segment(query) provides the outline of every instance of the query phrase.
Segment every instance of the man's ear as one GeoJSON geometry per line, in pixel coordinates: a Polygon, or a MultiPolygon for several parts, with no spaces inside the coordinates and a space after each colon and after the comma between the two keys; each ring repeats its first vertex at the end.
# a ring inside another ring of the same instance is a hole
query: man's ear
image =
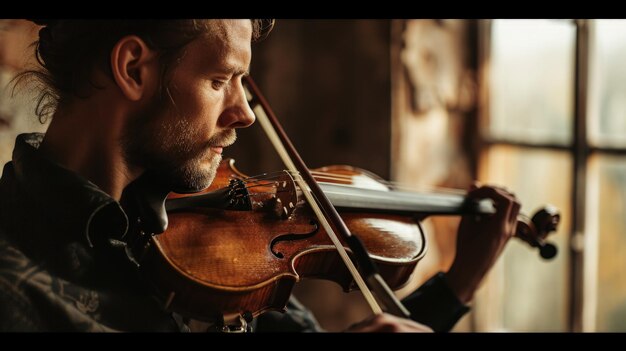
{"type": "Polygon", "coordinates": [[[139,100],[158,84],[158,76],[159,72],[156,51],[150,49],[142,39],[134,35],[130,35],[124,37],[118,41],[112,50],[110,59],[113,78],[123,95],[134,102],[139,100]]]}

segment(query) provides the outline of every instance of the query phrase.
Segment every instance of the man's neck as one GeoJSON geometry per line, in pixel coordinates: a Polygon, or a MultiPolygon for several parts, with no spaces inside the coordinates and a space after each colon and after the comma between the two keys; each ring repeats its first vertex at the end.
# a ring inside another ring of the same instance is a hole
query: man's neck
{"type": "Polygon", "coordinates": [[[125,187],[140,175],[141,171],[136,169],[131,169],[124,159],[120,140],[123,130],[123,119],[120,111],[116,111],[104,102],[100,103],[92,101],[88,103],[84,101],[73,104],[70,108],[60,109],[55,113],[39,150],[47,157],[66,168],[75,172],[95,184],[115,199],[119,200],[125,187]]]}

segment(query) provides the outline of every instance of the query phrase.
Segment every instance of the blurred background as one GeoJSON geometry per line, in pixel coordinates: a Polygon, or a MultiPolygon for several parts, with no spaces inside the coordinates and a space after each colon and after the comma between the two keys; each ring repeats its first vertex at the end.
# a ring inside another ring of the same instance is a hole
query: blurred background
{"type": "MultiPolygon", "coordinates": [[[[507,187],[519,196],[526,214],[549,202],[561,210],[562,220],[558,233],[551,238],[559,248],[559,255],[553,261],[543,261],[534,250],[516,240],[511,242],[471,303],[471,310],[453,331],[615,331],[626,332],[626,278],[620,277],[626,266],[626,206],[626,20],[420,20],[278,20],[272,34],[263,42],[253,44],[252,74],[310,169],[339,163],[360,167],[415,188],[441,187],[466,189],[474,179],[507,187]]],[[[13,98],[9,80],[18,72],[33,63],[31,42],[37,38],[38,26],[23,20],[0,20],[0,164],[8,163],[17,133],[46,130],[34,115],[33,94],[25,91],[13,98]]],[[[296,295],[314,312],[324,327],[336,332],[369,314],[360,293],[344,293],[335,283],[310,280],[297,284],[296,295]]],[[[447,270],[454,258],[457,217],[431,217],[424,222],[430,248],[407,287],[398,292],[402,298],[437,272],[447,270]]],[[[224,154],[237,160],[238,168],[250,175],[284,168],[257,124],[240,132],[238,142],[224,154]]]]}

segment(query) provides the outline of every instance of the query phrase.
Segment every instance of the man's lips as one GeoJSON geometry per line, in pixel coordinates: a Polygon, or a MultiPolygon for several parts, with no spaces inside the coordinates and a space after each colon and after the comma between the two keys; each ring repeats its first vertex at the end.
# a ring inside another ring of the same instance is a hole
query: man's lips
{"type": "Polygon", "coordinates": [[[224,148],[228,147],[229,146],[233,144],[231,143],[226,143],[222,145],[211,146],[210,149],[214,152],[218,154],[222,154],[224,148]]]}
{"type": "Polygon", "coordinates": [[[234,143],[236,139],[236,135],[233,130],[228,131],[230,132],[226,132],[218,136],[215,136],[208,141],[210,150],[217,154],[222,154],[224,148],[230,146],[234,143]]]}

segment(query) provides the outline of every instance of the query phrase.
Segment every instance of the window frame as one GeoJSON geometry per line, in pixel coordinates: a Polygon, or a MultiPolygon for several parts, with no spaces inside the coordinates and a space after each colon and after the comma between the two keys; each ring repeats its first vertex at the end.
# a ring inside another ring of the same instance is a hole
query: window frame
{"type": "Polygon", "coordinates": [[[591,144],[588,133],[589,106],[596,106],[589,103],[590,76],[591,72],[591,53],[593,49],[593,36],[594,20],[568,20],[575,26],[574,81],[572,139],[569,145],[548,142],[540,143],[527,143],[489,136],[488,127],[490,119],[489,98],[489,68],[493,20],[478,20],[478,84],[479,88],[478,123],[475,123],[479,154],[478,165],[486,164],[486,156],[491,147],[504,145],[524,149],[559,151],[568,153],[572,160],[571,217],[563,220],[570,221],[571,231],[568,244],[569,256],[567,264],[569,279],[567,313],[566,317],[568,330],[573,332],[594,331],[596,327],[595,307],[597,302],[595,285],[598,271],[584,267],[595,262],[585,262],[585,258],[597,260],[597,256],[590,252],[585,253],[585,249],[594,250],[593,245],[587,245],[592,239],[597,241],[598,237],[584,237],[587,231],[589,236],[595,232],[586,230],[586,199],[588,188],[588,181],[594,181],[588,178],[590,164],[593,156],[626,156],[626,147],[613,147],[599,146],[591,144]]]}

